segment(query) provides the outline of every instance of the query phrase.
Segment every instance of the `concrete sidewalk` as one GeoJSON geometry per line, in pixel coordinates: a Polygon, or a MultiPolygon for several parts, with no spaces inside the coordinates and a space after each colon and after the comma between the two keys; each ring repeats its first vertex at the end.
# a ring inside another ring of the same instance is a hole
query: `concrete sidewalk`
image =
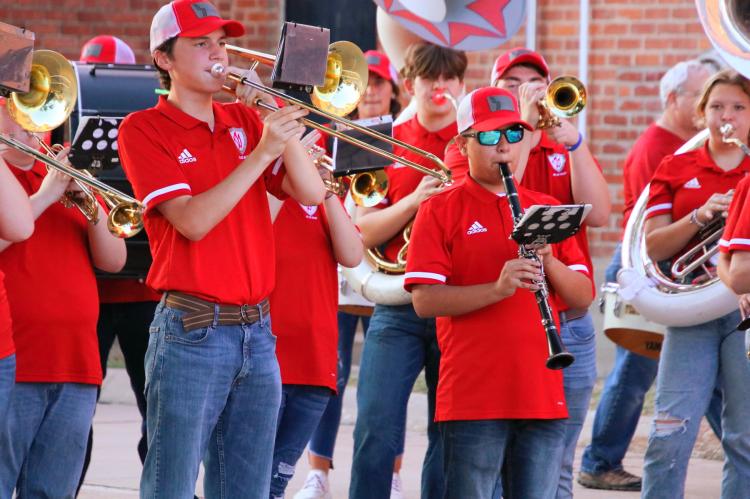
{"type": "MultiPolygon", "coordinates": [[[[110,369],[102,391],[102,400],[97,409],[94,424],[95,443],[91,465],[80,498],[93,499],[137,497],[140,469],[136,448],[140,427],[140,419],[124,369],[110,369]]],[[[404,464],[402,474],[405,499],[418,499],[421,463],[427,445],[426,432],[426,395],[414,394],[410,400],[404,464]]],[[[352,436],[356,410],[356,389],[348,388],[345,397],[343,418],[335,455],[336,469],[330,473],[334,499],[345,499],[347,495],[353,443],[352,436]]],[[[719,497],[722,472],[722,461],[694,457],[690,462],[685,498],[703,499],[719,497]]],[[[637,474],[641,473],[646,440],[651,419],[643,417],[624,464],[627,469],[637,474]]],[[[630,492],[608,492],[585,489],[576,484],[574,492],[578,499],[620,498],[637,499],[638,494],[630,492]]],[[[301,485],[308,471],[307,460],[303,457],[298,465],[296,474],[289,487],[287,497],[291,498],[301,485]]],[[[576,464],[576,474],[580,458],[580,451],[590,438],[593,412],[591,412],[582,433],[576,464]]],[[[202,489],[199,483],[198,492],[200,496],[202,489]]]]}

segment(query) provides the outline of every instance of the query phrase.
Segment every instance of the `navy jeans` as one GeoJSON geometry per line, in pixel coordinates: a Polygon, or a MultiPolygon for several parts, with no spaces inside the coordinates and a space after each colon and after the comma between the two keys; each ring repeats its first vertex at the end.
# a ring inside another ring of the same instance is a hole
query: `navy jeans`
{"type": "Polygon", "coordinates": [[[443,497],[442,449],[438,427],[434,422],[435,402],[440,354],[437,343],[434,319],[419,319],[411,304],[400,306],[376,306],[365,341],[359,376],[357,396],[358,414],[354,434],[354,451],[349,499],[382,499],[390,495],[394,459],[402,449],[406,420],[407,403],[415,381],[421,370],[425,369],[428,392],[428,447],[423,464],[421,497],[427,499],[443,497]]]}
{"type": "Polygon", "coordinates": [[[213,325],[189,331],[184,330],[181,319],[184,312],[165,306],[163,301],[158,305],[151,328],[145,365],[147,409],[148,451],[141,479],[141,499],[185,499],[193,496],[201,459],[205,467],[204,491],[207,498],[238,497],[253,499],[268,499],[274,443],[281,392],[279,368],[275,353],[276,340],[271,331],[270,318],[265,314],[254,324],[218,326],[218,305],[213,325]]]}
{"type": "Polygon", "coordinates": [[[69,383],[16,383],[12,390],[10,403],[6,419],[0,423],[0,498],[11,498],[15,487],[19,498],[71,498],[75,496],[84,458],[88,436],[96,402],[97,386],[93,385],[69,383]]]}
{"type": "Polygon", "coordinates": [[[15,367],[16,365],[15,354],[12,354],[1,359],[0,360],[0,431],[2,431],[2,422],[6,420],[5,417],[10,400],[11,393],[15,382],[15,367]]]}
{"type": "Polygon", "coordinates": [[[448,499],[488,499],[498,492],[495,488],[502,467],[505,475],[504,494],[505,499],[554,499],[557,490],[560,464],[562,458],[565,429],[565,422],[561,419],[548,420],[499,420],[451,421],[440,423],[443,446],[445,478],[445,496],[432,496],[448,499]]]}
{"type": "Polygon", "coordinates": [[[335,445],[341,418],[344,392],[349,379],[352,361],[353,346],[357,323],[361,320],[364,333],[366,337],[370,320],[370,316],[360,316],[338,311],[338,359],[337,382],[337,394],[331,396],[322,417],[310,440],[309,449],[312,454],[326,458],[332,462],[335,445]]]}
{"type": "Polygon", "coordinates": [[[332,395],[332,391],[328,387],[304,385],[290,385],[284,384],[282,388],[282,394],[274,449],[270,493],[271,498],[283,498],[285,490],[289,481],[293,477],[296,464],[302,454],[332,395]]]}
{"type": "MultiPolygon", "coordinates": [[[[617,345],[615,364],[606,380],[596,412],[593,426],[591,443],[586,447],[582,457],[581,470],[590,474],[622,469],[622,461],[628,449],[642,411],[645,395],[655,380],[659,362],[634,353],[617,345]]],[[[714,432],[721,438],[721,390],[715,388],[706,416],[714,432]]],[[[621,248],[619,244],[606,271],[605,278],[608,282],[615,282],[617,273],[621,267],[620,253],[621,248]]]]}

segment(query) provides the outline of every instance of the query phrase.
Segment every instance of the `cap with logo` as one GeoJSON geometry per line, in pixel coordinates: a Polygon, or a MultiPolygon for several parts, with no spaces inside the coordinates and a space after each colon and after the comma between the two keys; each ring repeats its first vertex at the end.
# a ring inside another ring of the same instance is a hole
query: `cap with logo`
{"type": "Polygon", "coordinates": [[[537,67],[545,78],[549,78],[549,69],[546,62],[542,56],[538,53],[523,47],[516,47],[499,56],[495,62],[492,72],[490,85],[494,85],[500,79],[507,70],[516,65],[523,63],[527,63],[537,67]]]}
{"type": "Polygon", "coordinates": [[[370,50],[364,53],[364,56],[368,65],[368,71],[376,74],[382,78],[398,85],[398,80],[397,71],[390,62],[389,58],[384,53],[374,50],[370,50]]]}
{"type": "Polygon", "coordinates": [[[484,87],[473,91],[461,100],[458,110],[457,117],[458,132],[462,133],[471,128],[478,131],[486,131],[495,130],[509,125],[518,124],[529,130],[534,130],[529,124],[522,120],[520,114],[516,100],[511,93],[504,89],[493,87],[484,87]]]}
{"type": "Polygon", "coordinates": [[[83,45],[79,59],[81,62],[92,63],[135,64],[135,56],[133,51],[122,39],[109,35],[99,35],[89,40],[83,45]]]}
{"type": "Polygon", "coordinates": [[[174,37],[197,37],[204,36],[220,28],[224,28],[226,35],[230,37],[242,36],[245,32],[243,25],[237,21],[222,19],[214,5],[206,1],[196,0],[175,0],[161,7],[153,18],[150,31],[150,51],[152,55],[158,47],[166,41],[174,37]]]}

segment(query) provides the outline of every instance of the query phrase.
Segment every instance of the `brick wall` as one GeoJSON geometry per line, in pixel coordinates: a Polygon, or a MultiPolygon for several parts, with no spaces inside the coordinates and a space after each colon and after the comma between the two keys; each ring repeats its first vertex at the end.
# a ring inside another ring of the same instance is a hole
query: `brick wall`
{"type": "MultiPolygon", "coordinates": [[[[659,113],[658,80],[665,70],[677,61],[699,55],[710,47],[697,18],[693,0],[591,0],[590,26],[588,138],[609,182],[614,206],[614,213],[608,227],[591,230],[592,251],[595,256],[608,255],[619,237],[620,213],[622,208],[621,165],[633,141],[659,113]]],[[[98,0],[16,0],[0,5],[0,21],[29,28],[37,33],[37,46],[56,50],[73,59],[77,58],[81,45],[93,35],[108,33],[120,37],[133,47],[139,62],[148,62],[148,31],[151,17],[163,2],[159,0],[102,1],[98,0]]],[[[555,74],[576,74],[578,67],[579,0],[538,0],[537,48],[547,59],[555,74]]],[[[220,11],[244,22],[248,32],[237,44],[258,50],[274,52],[284,11],[280,0],[214,0],[220,11]]],[[[496,56],[504,49],[524,44],[525,34],[523,29],[500,50],[471,54],[467,80],[468,90],[487,84],[490,68],[496,56]]]]}

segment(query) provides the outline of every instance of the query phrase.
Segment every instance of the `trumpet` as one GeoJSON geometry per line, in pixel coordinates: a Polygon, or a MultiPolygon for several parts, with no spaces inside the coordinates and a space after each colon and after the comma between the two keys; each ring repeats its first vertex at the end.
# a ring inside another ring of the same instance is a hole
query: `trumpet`
{"type": "Polygon", "coordinates": [[[540,116],[536,126],[537,129],[551,128],[560,125],[560,118],[569,118],[577,114],[584,109],[587,99],[586,89],[582,82],[576,78],[571,76],[560,76],[552,81],[548,86],[546,90],[545,97],[537,103],[540,116]]]}
{"type": "Polygon", "coordinates": [[[64,123],[74,108],[77,98],[77,76],[69,62],[59,53],[47,50],[37,50],[33,54],[29,93],[11,92],[6,105],[9,116],[28,133],[33,135],[48,154],[43,153],[10,136],[0,133],[0,142],[27,154],[42,162],[48,167],[62,172],[75,180],[82,190],[83,194],[68,192],[61,201],[68,207],[76,206],[91,223],[97,223],[99,206],[92,189],[101,195],[111,211],[108,216],[107,225],[111,233],[117,237],[131,237],[141,230],[143,226],[142,219],[143,207],[139,201],[121,192],[94,178],[89,172],[71,167],[52,157],[63,148],[56,146],[49,147],[35,134],[50,131],[64,123]]]}

